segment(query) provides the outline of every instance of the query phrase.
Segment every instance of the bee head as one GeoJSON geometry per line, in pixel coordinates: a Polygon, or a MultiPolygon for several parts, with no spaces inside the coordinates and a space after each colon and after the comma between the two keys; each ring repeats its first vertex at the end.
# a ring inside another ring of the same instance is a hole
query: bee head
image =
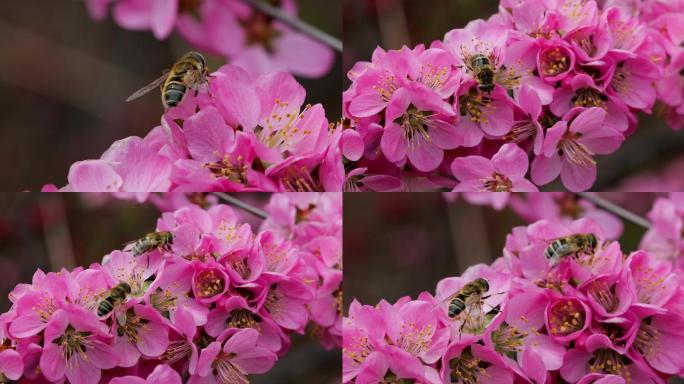
{"type": "Polygon", "coordinates": [[[485,292],[489,290],[489,285],[487,280],[483,278],[479,278],[476,280],[479,285],[483,288],[485,292]]]}
{"type": "Polygon", "coordinates": [[[132,290],[129,284],[125,282],[122,282],[120,285],[120,286],[126,293],[130,294],[132,291],[132,290]]]}
{"type": "Polygon", "coordinates": [[[186,57],[196,60],[201,63],[202,67],[204,67],[206,66],[206,62],[204,56],[200,53],[195,51],[191,51],[186,54],[186,57]]]}

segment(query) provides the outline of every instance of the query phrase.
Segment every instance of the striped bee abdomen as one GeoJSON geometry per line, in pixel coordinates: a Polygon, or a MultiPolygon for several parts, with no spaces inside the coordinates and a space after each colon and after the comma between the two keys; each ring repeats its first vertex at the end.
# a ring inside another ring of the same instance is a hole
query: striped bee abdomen
{"type": "Polygon", "coordinates": [[[188,88],[181,81],[171,80],[165,85],[163,95],[163,100],[164,104],[168,107],[173,107],[177,105],[182,99],[184,95],[188,88]]]}

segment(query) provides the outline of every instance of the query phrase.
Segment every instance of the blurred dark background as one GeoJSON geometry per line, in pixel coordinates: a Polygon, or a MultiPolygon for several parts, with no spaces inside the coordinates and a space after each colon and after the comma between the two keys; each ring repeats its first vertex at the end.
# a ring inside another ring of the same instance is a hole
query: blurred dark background
{"type": "MultiPolygon", "coordinates": [[[[132,135],[143,136],[158,124],[163,110],[158,94],[153,93],[131,103],[124,101],[131,93],[158,77],[162,70],[168,68],[191,47],[175,32],[165,41],[156,40],[150,31],[133,32],[115,25],[110,16],[100,23],[90,19],[83,0],[1,0],[0,5],[0,107],[0,164],[4,164],[0,177],[0,191],[39,190],[45,183],[65,184],[69,166],[75,161],[99,157],[113,141],[132,135]]],[[[307,90],[307,102],[323,104],[331,121],[339,118],[341,107],[341,58],[338,54],[336,63],[323,79],[298,79],[307,90]]],[[[341,36],[341,1],[297,0],[300,10],[300,18],[337,37],[341,36]]],[[[210,69],[216,69],[226,63],[223,57],[208,57],[210,69]]]]}
{"type": "MultiPolygon", "coordinates": [[[[0,193],[0,313],[8,310],[10,306],[8,295],[17,283],[30,283],[34,272],[39,268],[46,272],[59,270],[63,268],[71,269],[75,266],[87,266],[94,262],[100,262],[103,256],[116,249],[120,249],[124,243],[137,239],[154,230],[160,212],[153,204],[114,199],[105,195],[88,194],[0,193]]],[[[250,377],[252,383],[260,384],[275,383],[314,383],[329,384],[341,382],[340,351],[325,351],[317,342],[308,336],[292,335],[293,344],[291,350],[280,359],[272,370],[266,374],[250,377]]],[[[243,194],[237,196],[261,208],[268,200],[268,194],[243,194]]],[[[245,214],[245,220],[257,227],[261,221],[245,214]]]]}
{"type": "MultiPolygon", "coordinates": [[[[480,0],[343,0],[343,25],[344,47],[343,61],[345,90],[351,85],[346,72],[358,61],[370,61],[373,50],[378,46],[388,49],[398,49],[405,45],[412,47],[423,42],[428,47],[433,40],[444,38],[445,33],[455,28],[462,28],[470,21],[480,18],[486,19],[496,12],[499,2],[495,0],[484,1],[480,0]]],[[[657,171],[665,167],[675,159],[684,157],[684,131],[673,132],[662,119],[640,115],[640,123],[636,133],[627,139],[624,144],[617,152],[607,156],[598,156],[598,178],[592,190],[615,190],[624,178],[642,172],[657,171]]],[[[565,190],[558,181],[544,187],[544,190],[565,190]]]]}
{"type": "MultiPolygon", "coordinates": [[[[448,202],[442,193],[402,193],[380,194],[362,193],[358,194],[346,193],[344,197],[344,300],[346,309],[354,297],[364,304],[374,304],[383,298],[391,302],[405,295],[415,298],[421,291],[435,292],[437,282],[446,277],[459,275],[467,268],[478,263],[490,263],[502,254],[506,236],[515,226],[528,224],[509,208],[498,211],[490,207],[473,205],[460,198],[453,202],[448,202]]],[[[600,193],[599,195],[643,216],[649,210],[656,195],[648,193],[600,193]]],[[[622,250],[629,251],[636,249],[645,230],[630,223],[625,223],[623,235],[620,239],[622,250]]]]}

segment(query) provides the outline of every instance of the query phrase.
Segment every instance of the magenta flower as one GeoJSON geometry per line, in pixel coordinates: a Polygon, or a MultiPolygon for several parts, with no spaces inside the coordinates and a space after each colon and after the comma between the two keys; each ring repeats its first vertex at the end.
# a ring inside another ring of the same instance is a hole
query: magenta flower
{"type": "Polygon", "coordinates": [[[496,192],[504,192],[537,191],[537,187],[525,178],[528,167],[528,161],[527,154],[515,144],[505,144],[500,148],[499,152],[494,155],[491,160],[481,156],[469,156],[456,158],[452,164],[451,169],[454,175],[460,182],[453,191],[468,192],[474,191],[479,192],[487,191],[496,192]]]}
{"type": "Polygon", "coordinates": [[[113,14],[114,19],[118,24],[127,29],[134,30],[152,30],[157,39],[165,39],[172,31],[178,15],[179,0],[155,0],[149,1],[127,0],[119,1],[115,2],[111,0],[88,0],[86,3],[91,16],[97,20],[102,20],[106,15],[107,9],[111,3],[114,3],[113,14]]]}
{"type": "Polygon", "coordinates": [[[600,108],[590,108],[583,111],[576,110],[576,117],[569,123],[565,120],[558,122],[546,132],[543,148],[544,155],[535,158],[532,164],[532,180],[537,184],[544,184],[548,183],[560,175],[564,185],[572,191],[581,191],[590,188],[596,178],[596,163],[593,156],[597,154],[607,154],[615,151],[623,140],[622,134],[602,124],[606,118],[606,112],[600,108]]]}
{"type": "Polygon", "coordinates": [[[73,384],[89,383],[95,384],[99,382],[102,369],[108,369],[117,365],[120,359],[108,343],[109,335],[105,324],[101,323],[94,314],[90,313],[79,307],[71,305],[67,308],[56,311],[51,318],[45,330],[45,337],[43,350],[40,360],[40,369],[45,378],[51,381],[59,381],[66,377],[73,384]]]}
{"type": "Polygon", "coordinates": [[[660,381],[653,370],[643,363],[638,360],[632,360],[628,357],[614,350],[607,340],[597,335],[591,335],[586,342],[586,351],[583,347],[569,350],[564,361],[564,365],[560,370],[561,375],[564,380],[571,382],[576,382],[591,372],[609,374],[624,377],[628,377],[635,382],[651,383],[660,381]]]}
{"type": "Polygon", "coordinates": [[[169,184],[169,178],[171,170],[171,162],[166,158],[156,153],[145,140],[137,137],[131,137],[116,142],[97,160],[88,160],[75,163],[71,166],[68,177],[69,183],[65,190],[96,192],[118,192],[167,191],[169,184]]]}
{"type": "Polygon", "coordinates": [[[191,377],[188,383],[242,383],[247,382],[247,374],[266,372],[272,367],[277,359],[275,354],[257,343],[258,331],[251,329],[228,330],[214,342],[201,351],[196,374],[191,377]]]}
{"type": "Polygon", "coordinates": [[[161,356],[166,351],[169,344],[169,329],[163,317],[154,309],[145,305],[134,304],[127,312],[122,320],[117,319],[116,323],[114,327],[115,337],[113,349],[119,358],[118,365],[124,367],[131,367],[137,364],[141,357],[154,358],[161,356]]]}
{"type": "Polygon", "coordinates": [[[423,86],[417,85],[410,88],[402,88],[394,94],[387,107],[385,116],[386,122],[380,145],[387,159],[396,163],[402,163],[407,160],[417,169],[424,172],[434,170],[441,162],[443,158],[443,150],[456,148],[462,141],[455,126],[450,122],[450,118],[454,113],[451,107],[440,98],[437,94],[423,86]]]}
{"type": "Polygon", "coordinates": [[[196,268],[192,277],[192,288],[194,296],[201,304],[209,304],[220,300],[228,290],[230,280],[225,270],[218,265],[209,264],[205,266],[199,266],[196,268]]]}

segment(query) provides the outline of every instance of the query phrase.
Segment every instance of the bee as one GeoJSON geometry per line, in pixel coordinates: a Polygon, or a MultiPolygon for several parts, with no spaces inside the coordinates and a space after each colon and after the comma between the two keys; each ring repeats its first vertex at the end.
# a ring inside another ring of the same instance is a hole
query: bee
{"type": "Polygon", "coordinates": [[[448,316],[453,319],[459,316],[466,308],[470,304],[479,302],[489,290],[489,284],[487,280],[483,278],[478,278],[463,286],[459,291],[447,298],[448,304],[448,316]]]}
{"type": "Polygon", "coordinates": [[[128,244],[125,250],[132,250],[134,256],[139,256],[155,249],[169,251],[173,240],[172,232],[164,231],[162,232],[157,232],[149,233],[144,237],[128,244]]]}
{"type": "Polygon", "coordinates": [[[173,66],[170,71],[166,71],[162,76],[134,93],[126,99],[127,103],[146,94],[155,88],[160,86],[162,98],[162,103],[166,109],[174,107],[180,103],[188,88],[195,90],[195,95],[202,86],[207,84],[208,71],[209,71],[204,58],[200,53],[191,51],[186,54],[177,61],[173,66]]]}
{"type": "Polygon", "coordinates": [[[577,234],[557,239],[552,242],[545,250],[544,255],[550,262],[552,266],[558,264],[566,257],[570,255],[577,255],[581,253],[587,254],[591,254],[596,250],[598,243],[597,237],[591,233],[587,233],[585,234],[577,234]]]}
{"type": "Polygon", "coordinates": [[[512,89],[520,86],[521,77],[518,72],[522,69],[514,65],[510,68],[507,68],[503,65],[497,68],[495,54],[492,52],[488,54],[478,53],[468,53],[463,50],[462,55],[465,68],[470,71],[477,82],[477,89],[482,92],[491,93],[498,84],[507,89],[511,93],[512,89]]]}
{"type": "Polygon", "coordinates": [[[100,317],[104,317],[111,313],[115,308],[123,302],[132,291],[132,290],[129,284],[124,282],[122,282],[110,289],[108,296],[99,302],[98,306],[97,315],[100,317]]]}
{"type": "Polygon", "coordinates": [[[478,87],[481,91],[490,92],[494,89],[495,85],[494,81],[495,73],[491,58],[483,54],[479,53],[471,56],[466,60],[466,65],[473,73],[478,83],[478,87]]]}

